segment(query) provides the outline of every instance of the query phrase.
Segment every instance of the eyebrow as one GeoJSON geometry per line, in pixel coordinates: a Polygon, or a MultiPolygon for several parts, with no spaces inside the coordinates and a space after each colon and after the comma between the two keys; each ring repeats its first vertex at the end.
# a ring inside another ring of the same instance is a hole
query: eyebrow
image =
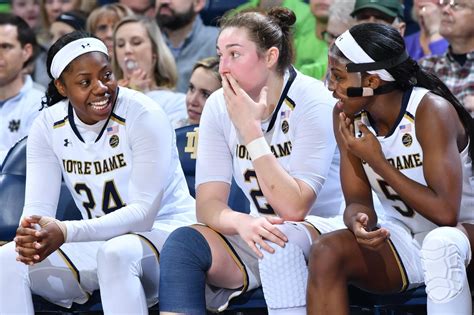
{"type": "MultiPolygon", "coordinates": [[[[240,44],[235,43],[233,44],[227,44],[225,47],[226,49],[237,46],[238,47],[244,47],[240,44]]],[[[221,50],[218,48],[220,47],[216,45],[216,49],[219,50],[221,50]]]]}
{"type": "MultiPolygon", "coordinates": [[[[93,73],[84,71],[82,72],[80,72],[75,75],[75,78],[85,75],[90,75],[93,73]]],[[[99,71],[100,72],[104,71],[108,66],[109,68],[109,64],[103,64],[105,65],[101,67],[99,71]]]]}

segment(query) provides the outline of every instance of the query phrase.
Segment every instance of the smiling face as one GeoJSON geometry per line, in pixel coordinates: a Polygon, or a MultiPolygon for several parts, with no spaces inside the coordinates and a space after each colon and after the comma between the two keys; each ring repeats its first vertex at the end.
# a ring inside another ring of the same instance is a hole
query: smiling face
{"type": "Polygon", "coordinates": [[[200,67],[194,70],[191,76],[189,85],[188,90],[186,94],[186,104],[188,116],[192,124],[198,124],[200,121],[202,111],[206,101],[210,94],[221,87],[221,83],[212,72],[212,70],[207,69],[200,67]]]}
{"type": "Polygon", "coordinates": [[[126,74],[131,70],[128,70],[127,65],[133,62],[139,68],[147,72],[149,77],[153,79],[153,70],[157,59],[153,51],[151,40],[144,25],[138,22],[131,22],[120,25],[115,34],[115,52],[117,57],[117,61],[124,74],[126,74]]]}
{"type": "Polygon", "coordinates": [[[220,58],[219,71],[222,77],[227,74],[231,74],[235,80],[239,83],[240,87],[245,91],[253,98],[258,97],[261,90],[266,84],[270,74],[270,70],[267,66],[264,55],[259,53],[256,44],[250,40],[247,31],[243,28],[228,27],[221,31],[217,43],[217,54],[220,58]]]}
{"type": "Polygon", "coordinates": [[[351,117],[362,110],[367,102],[367,98],[361,97],[347,97],[347,88],[352,87],[359,87],[364,86],[359,73],[347,73],[346,66],[347,62],[344,62],[342,58],[339,58],[331,54],[328,59],[328,67],[330,75],[328,82],[328,89],[333,92],[333,97],[339,100],[335,105],[346,114],[351,117]]]}
{"type": "Polygon", "coordinates": [[[69,64],[68,69],[62,73],[60,79],[55,80],[55,84],[61,95],[68,98],[80,120],[87,124],[94,124],[100,121],[108,118],[111,113],[113,105],[117,96],[117,83],[113,75],[110,64],[106,55],[99,52],[91,52],[80,56],[75,59],[69,64]]]}

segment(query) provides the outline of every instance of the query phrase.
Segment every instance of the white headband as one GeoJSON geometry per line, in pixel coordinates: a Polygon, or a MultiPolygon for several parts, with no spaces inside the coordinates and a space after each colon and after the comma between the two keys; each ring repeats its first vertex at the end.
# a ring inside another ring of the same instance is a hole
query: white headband
{"type": "MultiPolygon", "coordinates": [[[[358,44],[353,37],[348,29],[335,40],[335,44],[344,55],[352,62],[356,64],[363,63],[371,63],[375,62],[358,44]]],[[[366,71],[369,73],[372,74],[377,74],[382,80],[387,81],[395,81],[392,75],[385,70],[381,69],[381,70],[366,71]]]]}
{"type": "Polygon", "coordinates": [[[58,79],[61,74],[68,64],[76,58],[81,55],[90,52],[102,52],[108,56],[108,52],[107,48],[104,43],[100,40],[92,37],[78,39],[69,43],[58,51],[54,57],[52,61],[50,71],[54,79],[58,79]]]}

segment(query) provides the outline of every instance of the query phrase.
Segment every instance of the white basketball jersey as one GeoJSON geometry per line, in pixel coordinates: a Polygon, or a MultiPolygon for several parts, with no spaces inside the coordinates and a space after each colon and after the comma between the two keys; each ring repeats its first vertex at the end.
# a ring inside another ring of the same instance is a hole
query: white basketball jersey
{"type": "MultiPolygon", "coordinates": [[[[159,109],[157,105],[147,97],[128,89],[120,88],[113,112],[107,121],[97,123],[96,130],[92,137],[88,137],[87,132],[79,133],[81,123],[67,100],[58,103],[51,107],[47,108],[48,115],[39,116],[51,127],[51,139],[53,149],[61,165],[63,177],[84,219],[99,217],[125,206],[129,201],[129,182],[133,166],[133,156],[131,139],[134,124],[140,124],[140,118],[146,111],[159,109]]],[[[170,219],[179,214],[190,213],[189,218],[194,218],[194,199],[189,195],[185,179],[180,166],[177,151],[173,150],[171,162],[167,178],[162,179],[167,182],[165,190],[161,199],[160,206],[156,219],[170,219]]]]}
{"type": "MultiPolygon", "coordinates": [[[[415,132],[415,119],[416,111],[420,102],[428,91],[427,89],[415,87],[410,94],[406,93],[403,98],[401,113],[398,122],[389,134],[384,137],[377,137],[386,158],[391,164],[407,177],[423,185],[427,185],[423,173],[423,152],[420,144],[417,140],[415,132]]],[[[385,216],[401,222],[409,228],[413,234],[429,231],[437,226],[419,214],[406,204],[401,198],[367,163],[362,163],[371,186],[376,193],[385,211],[385,216]]],[[[461,218],[468,216],[473,217],[474,213],[473,208],[474,192],[472,184],[468,182],[472,175],[471,162],[466,147],[460,154],[463,166],[463,195],[461,213],[461,218]],[[470,201],[471,207],[465,207],[470,201]],[[469,216],[466,212],[470,212],[469,216]]],[[[374,135],[376,133],[371,125],[369,117],[366,112],[363,112],[356,117],[354,125],[357,126],[357,121],[362,121],[374,135]]],[[[361,136],[357,127],[355,128],[356,136],[361,136]]]]}
{"type": "MultiPolygon", "coordinates": [[[[335,101],[321,82],[303,75],[292,68],[286,72],[282,94],[274,112],[267,121],[261,123],[265,138],[278,162],[293,177],[304,181],[314,189],[318,198],[309,213],[321,216],[333,216],[339,213],[342,199],[339,176],[339,153],[335,142],[332,125],[332,111],[335,101]]],[[[270,214],[275,212],[266,200],[259,186],[256,174],[247,150],[228,115],[222,89],[212,94],[205,106],[200,128],[197,164],[196,185],[205,182],[218,180],[230,183],[232,174],[250,202],[252,215],[258,215],[258,213],[270,214]]]]}

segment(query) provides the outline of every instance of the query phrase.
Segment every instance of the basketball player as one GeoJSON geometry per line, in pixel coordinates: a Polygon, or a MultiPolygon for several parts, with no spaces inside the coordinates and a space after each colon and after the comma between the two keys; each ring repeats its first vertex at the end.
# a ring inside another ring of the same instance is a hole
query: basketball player
{"type": "MultiPolygon", "coordinates": [[[[313,244],[309,265],[310,273],[308,284],[308,311],[312,314],[348,314],[347,283],[353,284],[365,290],[378,293],[395,293],[422,285],[424,281],[420,249],[424,237],[438,225],[456,226],[458,219],[473,221],[472,201],[474,196],[472,184],[468,181],[473,175],[471,158],[474,151],[474,135],[473,122],[469,114],[441,81],[434,76],[421,70],[415,61],[407,55],[403,39],[395,29],[386,25],[368,23],[355,26],[337,38],[329,54],[330,81],[329,88],[338,100],[334,113],[334,126],[341,155],[341,178],[346,204],[344,219],[347,229],[325,234],[313,244]],[[378,220],[372,204],[371,189],[376,192],[385,210],[385,220],[378,220]]],[[[464,266],[464,262],[441,258],[446,262],[464,266]]],[[[463,246],[462,238],[458,234],[455,238],[463,246]]],[[[440,278],[452,276],[440,273],[440,278]]],[[[461,287],[448,290],[462,291],[461,287]]],[[[467,231],[474,232],[471,224],[467,231]]]]}
{"type": "Polygon", "coordinates": [[[163,314],[174,313],[205,314],[206,310],[221,311],[227,307],[229,299],[260,286],[262,276],[264,293],[270,310],[289,309],[289,313],[305,311],[305,296],[307,268],[305,259],[312,241],[319,233],[343,227],[342,218],[317,218],[314,214],[328,217],[337,215],[341,206],[341,194],[338,171],[339,156],[330,122],[335,101],[321,82],[301,74],[291,66],[292,54],[290,27],[296,21],[293,12],[283,8],[275,8],[267,13],[245,12],[236,14],[222,22],[216,49],[220,58],[219,70],[223,80],[223,88],[213,93],[207,101],[201,118],[197,162],[197,216],[202,225],[180,228],[171,235],[164,247],[160,262],[162,267],[160,293],[160,309],[163,314]],[[251,203],[251,214],[234,211],[226,206],[232,175],[251,203]],[[285,259],[292,259],[288,265],[285,259]]]}
{"type": "Polygon", "coordinates": [[[74,32],[59,39],[48,51],[47,68],[52,81],[46,93],[45,107],[31,129],[27,147],[27,175],[25,205],[15,241],[0,248],[0,314],[34,314],[31,293],[37,294],[54,303],[69,308],[73,302],[85,303],[93,291],[99,289],[105,314],[146,314],[149,306],[158,302],[159,252],[168,234],[177,227],[195,222],[194,199],[190,197],[175,146],[174,132],[161,108],[143,94],[124,88],[119,89],[112,73],[106,46],[99,40],[81,32],[74,32]],[[61,185],[61,175],[82,214],[83,220],[61,222],[54,219],[61,185]]]}

